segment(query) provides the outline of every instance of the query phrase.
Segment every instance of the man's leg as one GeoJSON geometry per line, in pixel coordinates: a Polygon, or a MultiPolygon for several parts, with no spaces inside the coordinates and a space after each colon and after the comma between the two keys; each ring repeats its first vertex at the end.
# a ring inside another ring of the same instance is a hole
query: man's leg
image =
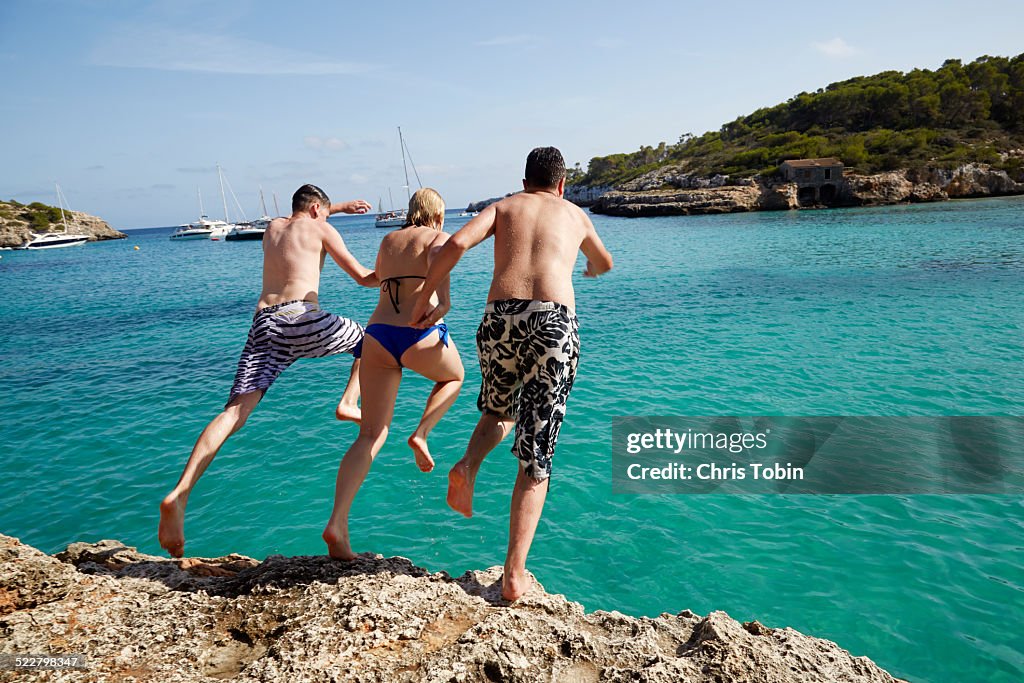
{"type": "Polygon", "coordinates": [[[336,419],[346,421],[352,421],[358,424],[361,419],[361,411],[358,404],[360,393],[359,373],[360,359],[356,358],[353,362],[350,371],[350,375],[342,397],[336,409],[336,419]]]}
{"type": "Polygon", "coordinates": [[[237,396],[231,400],[222,412],[209,423],[198,438],[183,472],[176,486],[160,503],[160,519],[158,534],[160,545],[175,557],[182,557],[185,541],[183,526],[186,505],[191,491],[227,439],[242,427],[260,400],[264,392],[258,390],[237,396]]]}
{"type": "Polygon", "coordinates": [[[510,318],[494,313],[485,313],[477,332],[477,348],[482,380],[477,405],[482,414],[468,444],[464,456],[450,469],[447,502],[451,508],[467,517],[472,517],[472,503],[476,475],[484,459],[509,433],[514,423],[513,417],[518,373],[515,354],[509,352],[515,346],[511,336],[514,329],[510,318]]]}
{"type": "Polygon", "coordinates": [[[544,505],[548,489],[549,479],[538,481],[528,476],[521,464],[513,491],[510,514],[510,536],[502,583],[502,595],[506,600],[515,601],[529,589],[529,580],[526,574],[526,561],[544,505]]]}
{"type": "Polygon", "coordinates": [[[467,517],[472,517],[472,502],[476,475],[484,459],[508,434],[514,423],[511,418],[497,415],[484,411],[473,433],[464,455],[450,470],[447,500],[450,507],[467,517]]]}
{"type": "Polygon", "coordinates": [[[511,601],[518,599],[528,590],[530,582],[526,574],[526,561],[546,499],[552,467],[552,460],[565,413],[566,403],[574,382],[579,356],[578,324],[574,316],[563,310],[538,313],[530,320],[537,332],[528,343],[529,357],[522,359],[523,385],[517,410],[516,442],[512,450],[521,462],[513,492],[510,515],[510,538],[504,569],[502,592],[504,598],[511,601]]]}

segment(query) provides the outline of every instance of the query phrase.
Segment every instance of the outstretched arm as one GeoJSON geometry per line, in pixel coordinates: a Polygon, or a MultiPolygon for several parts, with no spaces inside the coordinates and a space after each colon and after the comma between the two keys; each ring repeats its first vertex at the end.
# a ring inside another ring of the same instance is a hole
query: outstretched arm
{"type": "MultiPolygon", "coordinates": [[[[442,281],[438,284],[436,291],[438,303],[430,317],[439,320],[447,314],[451,307],[450,292],[450,275],[446,275],[442,281]]],[[[428,268],[438,256],[446,243],[450,240],[450,236],[446,233],[441,232],[430,245],[428,256],[428,268]]]]}
{"type": "Polygon", "coordinates": [[[323,246],[340,268],[362,286],[371,287],[380,286],[375,272],[362,265],[349,251],[337,230],[332,226],[326,223],[323,227],[323,246]]]}
{"type": "Polygon", "coordinates": [[[585,222],[586,235],[580,247],[581,250],[587,258],[587,264],[583,274],[587,277],[596,277],[611,270],[613,266],[613,261],[612,257],[603,244],[588,216],[581,211],[582,218],[585,222]]]}
{"type": "Polygon", "coordinates": [[[451,271],[465,252],[493,234],[496,218],[496,208],[492,204],[470,221],[458,231],[439,249],[429,266],[424,285],[412,311],[411,326],[421,328],[429,327],[442,317],[443,312],[439,310],[440,306],[432,308],[430,302],[431,296],[444,281],[448,280],[451,271]]]}
{"type": "Polygon", "coordinates": [[[329,209],[329,214],[343,213],[354,214],[364,214],[368,212],[372,209],[372,205],[364,200],[352,200],[347,202],[332,203],[329,209]]]}

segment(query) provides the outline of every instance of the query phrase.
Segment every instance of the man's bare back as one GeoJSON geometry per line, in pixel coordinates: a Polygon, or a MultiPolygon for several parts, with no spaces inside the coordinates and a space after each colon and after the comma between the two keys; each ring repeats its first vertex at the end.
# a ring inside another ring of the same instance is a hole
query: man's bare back
{"type": "Polygon", "coordinates": [[[257,308],[261,309],[288,301],[300,300],[318,303],[319,280],[326,254],[330,253],[339,266],[359,284],[366,286],[376,286],[375,277],[372,271],[360,265],[348,251],[338,232],[326,220],[328,214],[327,210],[315,218],[306,214],[273,220],[267,229],[263,241],[264,256],[263,277],[263,288],[257,308]]]}
{"type": "Polygon", "coordinates": [[[581,245],[593,230],[592,222],[580,208],[551,192],[535,191],[516,194],[493,205],[494,274],[487,301],[518,299],[558,302],[574,310],[575,302],[571,276],[581,245]]]}

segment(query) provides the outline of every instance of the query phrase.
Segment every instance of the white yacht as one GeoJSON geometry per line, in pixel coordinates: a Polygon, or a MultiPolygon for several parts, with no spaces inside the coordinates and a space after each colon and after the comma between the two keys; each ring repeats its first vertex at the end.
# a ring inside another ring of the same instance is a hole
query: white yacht
{"type": "Polygon", "coordinates": [[[32,233],[32,238],[26,241],[21,248],[26,249],[43,249],[63,247],[77,246],[85,244],[89,239],[88,235],[69,234],[65,232],[59,233],[51,233],[42,234],[32,233]]]}
{"type": "Polygon", "coordinates": [[[250,222],[237,224],[226,234],[225,241],[261,241],[269,224],[269,220],[260,219],[250,222]]]}
{"type": "Polygon", "coordinates": [[[237,224],[230,230],[225,238],[228,241],[258,241],[262,239],[266,230],[269,226],[272,219],[267,213],[267,209],[265,203],[262,188],[260,188],[259,193],[260,203],[263,214],[261,217],[252,221],[241,222],[237,224]]]}
{"type": "Polygon", "coordinates": [[[218,163],[217,168],[225,216],[225,220],[212,220],[205,214],[200,187],[197,190],[201,217],[195,222],[181,225],[169,238],[173,240],[193,240],[206,239],[213,240],[226,239],[228,234],[237,226],[229,221],[224,188],[224,179],[222,171],[218,163]]]}
{"type": "Polygon", "coordinates": [[[382,211],[378,213],[375,219],[375,227],[380,228],[401,227],[405,225],[407,218],[407,210],[403,209],[397,209],[386,212],[382,211]]]}
{"type": "Polygon", "coordinates": [[[20,248],[33,250],[77,246],[85,244],[90,239],[89,235],[72,233],[68,232],[68,225],[65,210],[65,199],[59,185],[55,184],[57,197],[64,229],[62,232],[50,232],[42,234],[31,233],[31,238],[25,241],[20,248]]]}
{"type": "Polygon", "coordinates": [[[204,215],[196,223],[180,225],[170,236],[171,240],[210,240],[213,229],[204,225],[204,221],[209,222],[204,215]]]}

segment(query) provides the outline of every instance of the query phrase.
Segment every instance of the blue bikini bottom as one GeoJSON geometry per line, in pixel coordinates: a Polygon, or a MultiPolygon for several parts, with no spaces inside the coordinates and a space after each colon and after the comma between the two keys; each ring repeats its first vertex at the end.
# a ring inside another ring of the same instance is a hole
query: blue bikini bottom
{"type": "Polygon", "coordinates": [[[448,347],[449,340],[449,333],[447,325],[443,322],[424,329],[402,326],[376,323],[368,325],[365,329],[365,334],[372,336],[393,356],[400,367],[402,367],[401,358],[405,351],[437,330],[441,341],[448,347]]]}

